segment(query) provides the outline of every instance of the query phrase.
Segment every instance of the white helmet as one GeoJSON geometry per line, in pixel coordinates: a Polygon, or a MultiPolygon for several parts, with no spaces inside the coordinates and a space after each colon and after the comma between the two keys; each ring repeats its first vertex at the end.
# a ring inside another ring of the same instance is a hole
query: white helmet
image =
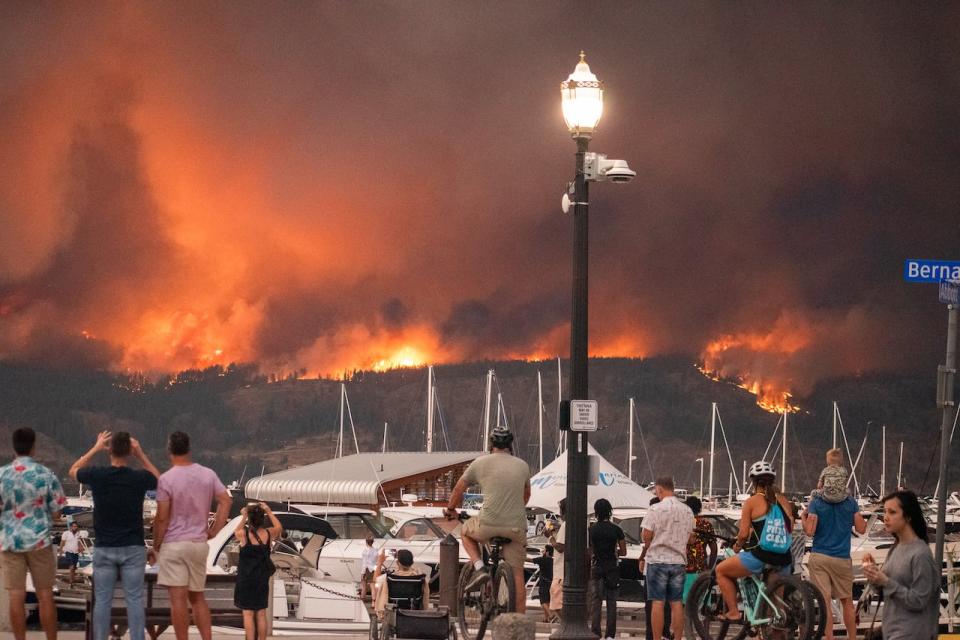
{"type": "Polygon", "coordinates": [[[764,460],[760,460],[752,464],[749,470],[749,476],[752,478],[762,476],[771,476],[776,477],[776,473],[771,463],[764,460]]]}

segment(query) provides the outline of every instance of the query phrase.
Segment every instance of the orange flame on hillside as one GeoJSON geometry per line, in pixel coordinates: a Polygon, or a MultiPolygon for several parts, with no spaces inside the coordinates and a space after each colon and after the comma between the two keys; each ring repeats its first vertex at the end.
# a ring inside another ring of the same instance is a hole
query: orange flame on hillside
{"type": "Polygon", "coordinates": [[[782,316],[771,331],[764,333],[727,334],[707,344],[701,355],[703,366],[698,367],[703,374],[717,381],[729,381],[756,396],[757,406],[774,413],[798,412],[801,408],[791,402],[790,379],[784,380],[768,373],[758,372],[755,368],[768,369],[763,364],[770,359],[781,361],[811,344],[812,337],[807,326],[782,316]],[[744,361],[750,364],[744,366],[744,361]]]}

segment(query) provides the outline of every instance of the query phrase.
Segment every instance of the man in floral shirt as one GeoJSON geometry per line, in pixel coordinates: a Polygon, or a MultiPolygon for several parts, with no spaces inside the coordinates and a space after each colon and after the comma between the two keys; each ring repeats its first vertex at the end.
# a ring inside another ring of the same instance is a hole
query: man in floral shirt
{"type": "Polygon", "coordinates": [[[57,633],[56,607],[53,598],[53,589],[56,572],[56,559],[51,542],[51,530],[53,519],[58,517],[66,501],[60,482],[52,471],[32,459],[36,437],[35,433],[30,427],[14,430],[12,441],[16,456],[13,462],[0,468],[0,560],[2,560],[5,586],[9,594],[10,620],[15,640],[25,640],[26,634],[25,608],[26,584],[26,572],[30,572],[39,602],[41,624],[48,640],[55,640],[57,633]]]}

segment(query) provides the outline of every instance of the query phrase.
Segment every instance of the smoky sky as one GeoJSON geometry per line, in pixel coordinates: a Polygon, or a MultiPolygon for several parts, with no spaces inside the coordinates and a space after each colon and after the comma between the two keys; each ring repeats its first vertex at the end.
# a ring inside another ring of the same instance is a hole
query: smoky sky
{"type": "Polygon", "coordinates": [[[6,3],[0,13],[0,357],[151,371],[243,360],[322,373],[392,361],[407,348],[419,362],[566,355],[569,342],[571,220],[560,211],[559,198],[573,176],[574,148],[561,118],[558,89],[583,51],[606,88],[604,115],[590,150],[627,160],[638,176],[628,185],[591,184],[590,341],[594,354],[633,356],[685,351],[723,372],[775,379],[802,389],[823,377],[876,369],[917,369],[934,365],[942,353],[945,315],[933,287],[902,282],[904,258],[960,259],[957,160],[960,155],[960,10],[956,3],[468,3],[359,1],[299,3],[6,3]]]}

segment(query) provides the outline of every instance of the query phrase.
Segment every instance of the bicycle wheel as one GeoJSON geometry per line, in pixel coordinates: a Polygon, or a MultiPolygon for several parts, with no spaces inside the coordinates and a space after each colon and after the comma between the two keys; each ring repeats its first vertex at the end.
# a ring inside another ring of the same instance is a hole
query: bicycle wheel
{"type": "Polygon", "coordinates": [[[461,571],[458,587],[458,623],[462,637],[466,640],[481,640],[484,635],[489,616],[493,608],[493,582],[487,573],[481,581],[468,592],[465,587],[473,579],[474,569],[470,564],[466,564],[461,571]]]}
{"type": "Polygon", "coordinates": [[[820,590],[812,582],[804,581],[803,583],[810,592],[812,597],[815,611],[814,618],[813,634],[809,640],[820,640],[824,637],[826,630],[828,617],[827,608],[829,606],[820,590]]]}
{"type": "Polygon", "coordinates": [[[496,610],[492,618],[501,613],[516,612],[516,584],[514,579],[513,570],[511,566],[505,562],[501,561],[498,565],[494,575],[494,605],[496,610]]]}
{"type": "Polygon", "coordinates": [[[774,619],[769,626],[777,638],[785,640],[812,640],[817,630],[814,598],[811,592],[800,578],[793,576],[781,577],[775,585],[768,589],[768,595],[777,608],[773,615],[774,619]]]}
{"type": "Polygon", "coordinates": [[[714,576],[710,573],[703,573],[696,578],[689,591],[685,608],[685,615],[689,618],[698,636],[703,640],[743,640],[751,628],[744,622],[735,623],[724,619],[727,612],[714,576]]]}

